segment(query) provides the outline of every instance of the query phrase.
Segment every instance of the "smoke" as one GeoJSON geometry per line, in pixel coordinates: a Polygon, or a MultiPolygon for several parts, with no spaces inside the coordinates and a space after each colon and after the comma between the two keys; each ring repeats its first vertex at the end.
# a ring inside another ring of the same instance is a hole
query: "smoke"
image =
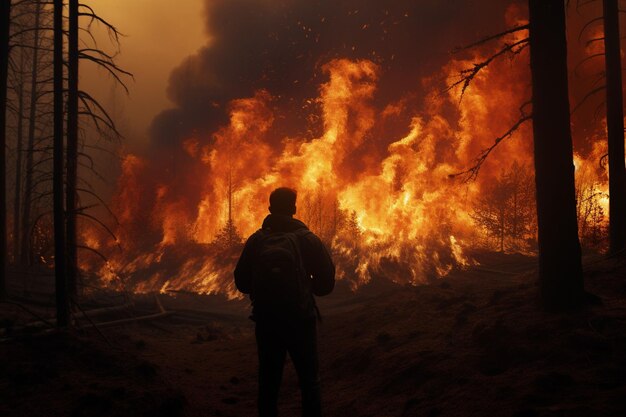
{"type": "Polygon", "coordinates": [[[420,85],[423,77],[431,75],[450,59],[449,50],[505,27],[504,15],[509,2],[496,2],[485,0],[368,1],[274,0],[206,0],[206,29],[211,39],[196,54],[188,57],[171,75],[167,94],[176,106],[159,114],[151,125],[152,144],[157,148],[180,149],[180,142],[192,135],[208,135],[227,121],[227,106],[231,100],[253,95],[256,90],[265,89],[275,97],[277,108],[292,109],[275,123],[275,137],[298,136],[307,131],[315,131],[321,127],[308,118],[307,100],[315,96],[325,74],[319,69],[333,58],[369,59],[381,67],[378,95],[374,98],[377,103],[388,103],[409,91],[421,92],[420,85]]]}

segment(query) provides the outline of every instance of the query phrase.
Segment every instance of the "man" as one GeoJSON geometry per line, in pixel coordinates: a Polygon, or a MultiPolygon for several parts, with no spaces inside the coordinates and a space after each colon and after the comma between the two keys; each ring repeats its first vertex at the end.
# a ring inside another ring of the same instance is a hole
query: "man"
{"type": "Polygon", "coordinates": [[[258,408],[260,417],[277,417],[277,400],[285,359],[288,351],[297,372],[302,396],[303,417],[321,417],[321,404],[316,331],[316,316],[318,312],[313,295],[323,296],[333,291],[335,280],[335,268],[328,251],[318,237],[307,229],[306,224],[292,217],[296,212],[296,191],[289,188],[278,188],[270,194],[269,214],[263,222],[262,228],[253,234],[246,243],[234,273],[236,286],[241,293],[250,294],[253,309],[251,319],[256,322],[256,334],[259,362],[259,387],[258,408]]]}

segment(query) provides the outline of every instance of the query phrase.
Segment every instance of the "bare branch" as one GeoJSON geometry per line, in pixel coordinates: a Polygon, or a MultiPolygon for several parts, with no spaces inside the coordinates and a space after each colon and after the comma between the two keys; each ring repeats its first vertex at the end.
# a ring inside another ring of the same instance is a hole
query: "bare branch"
{"type": "Polygon", "coordinates": [[[596,37],[598,38],[593,38],[587,41],[585,46],[588,47],[592,44],[596,42],[603,41],[604,41],[605,38],[603,37],[596,37]]]}
{"type": "Polygon", "coordinates": [[[586,94],[580,102],[572,109],[571,114],[575,113],[586,101],[588,99],[598,93],[606,90],[606,85],[602,85],[596,88],[595,88],[586,94]]]}
{"type": "Polygon", "coordinates": [[[599,21],[603,20],[603,16],[599,16],[601,17],[597,17],[591,20],[585,24],[579,33],[578,40],[580,43],[582,36],[586,30],[587,29],[593,24],[598,21],[599,21]]]}
{"type": "Polygon", "coordinates": [[[505,31],[499,33],[494,35],[489,36],[477,41],[470,44],[462,47],[458,47],[453,50],[453,53],[457,53],[461,51],[469,49],[474,47],[479,46],[492,40],[498,39],[507,35],[521,31],[529,29],[529,24],[524,24],[526,25],[517,26],[505,31]]]}
{"type": "Polygon", "coordinates": [[[108,262],[109,261],[107,257],[100,252],[95,249],[88,246],[82,245],[76,245],[76,248],[81,249],[87,250],[95,254],[105,261],[106,262],[108,262]]]}
{"type": "Polygon", "coordinates": [[[115,242],[119,244],[119,241],[114,232],[107,226],[101,221],[94,216],[88,214],[81,211],[76,211],[76,215],[82,216],[91,220],[99,225],[105,230],[106,230],[111,237],[112,237],[115,242]]]}
{"type": "Polygon", "coordinates": [[[520,127],[523,124],[527,121],[532,119],[532,115],[528,115],[520,118],[509,130],[499,137],[495,139],[494,144],[482,151],[475,160],[474,165],[466,170],[455,174],[450,174],[448,178],[454,178],[464,176],[463,182],[468,182],[476,179],[483,164],[492,151],[505,139],[513,135],[520,127]]]}
{"type": "Polygon", "coordinates": [[[460,71],[458,80],[446,88],[443,92],[447,92],[460,85],[462,85],[459,101],[462,101],[465,92],[476,76],[486,67],[497,58],[507,53],[512,53],[515,55],[519,54],[529,43],[529,39],[526,38],[511,44],[506,44],[497,52],[486,59],[478,63],[474,63],[472,68],[470,68],[460,71]]]}
{"type": "Polygon", "coordinates": [[[79,51],[79,58],[91,61],[99,65],[103,68],[107,70],[124,89],[128,95],[129,90],[125,83],[118,74],[119,73],[129,76],[133,79],[133,75],[129,72],[122,69],[114,63],[107,60],[103,59],[87,54],[81,53],[79,51]]]}
{"type": "Polygon", "coordinates": [[[104,200],[94,192],[86,189],[84,188],[77,188],[77,191],[81,192],[86,193],[97,199],[103,207],[104,207],[114,220],[117,225],[119,226],[120,224],[118,219],[116,216],[112,211],[104,200]]]}
{"type": "Polygon", "coordinates": [[[604,57],[604,52],[600,53],[598,53],[590,55],[586,57],[577,64],[574,70],[575,75],[579,76],[578,71],[582,65],[591,60],[595,58],[602,57],[604,57]]]}

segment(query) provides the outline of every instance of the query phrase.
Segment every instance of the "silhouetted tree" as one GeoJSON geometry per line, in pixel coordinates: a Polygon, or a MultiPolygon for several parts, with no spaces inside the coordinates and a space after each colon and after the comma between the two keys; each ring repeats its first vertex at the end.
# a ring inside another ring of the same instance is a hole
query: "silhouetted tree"
{"type": "Polygon", "coordinates": [[[223,228],[217,234],[213,243],[221,250],[227,250],[232,249],[239,246],[242,242],[242,238],[237,229],[232,219],[233,218],[229,218],[223,228]]]}
{"type": "Polygon", "coordinates": [[[586,248],[598,250],[603,248],[606,240],[606,225],[605,212],[599,200],[607,196],[600,189],[596,180],[590,175],[588,171],[579,169],[576,176],[576,188],[577,216],[580,242],[583,248],[586,248]]]}
{"type": "Polygon", "coordinates": [[[340,219],[339,206],[336,197],[327,193],[326,194],[321,187],[318,190],[304,194],[300,197],[297,216],[303,220],[312,231],[314,231],[326,245],[331,246],[333,239],[337,233],[338,224],[340,219]]]}
{"type": "Polygon", "coordinates": [[[235,225],[233,218],[233,198],[234,190],[233,185],[232,170],[229,165],[227,198],[228,202],[228,217],[225,225],[218,233],[213,243],[218,246],[219,249],[224,250],[231,250],[236,247],[238,247],[242,243],[242,239],[235,225]]]}
{"type": "Polygon", "coordinates": [[[79,8],[78,0],[69,0],[68,60],[68,84],[67,109],[68,113],[67,122],[67,145],[66,156],[67,160],[66,199],[66,205],[67,217],[66,221],[67,257],[67,280],[70,297],[75,298],[77,290],[78,267],[77,262],[77,199],[78,137],[78,123],[79,101],[78,93],[79,57],[78,43],[79,39],[79,28],[78,24],[79,8]]]}
{"type": "Polygon", "coordinates": [[[40,95],[40,91],[38,79],[40,75],[40,28],[42,8],[41,4],[38,0],[35,4],[32,49],[32,62],[30,84],[30,97],[29,120],[27,138],[25,173],[24,187],[23,210],[21,220],[21,248],[19,252],[20,264],[24,266],[30,264],[32,260],[30,247],[31,235],[31,217],[33,198],[33,171],[35,148],[35,143],[37,111],[40,95]]]}
{"type": "Polygon", "coordinates": [[[499,252],[504,252],[504,246],[506,230],[506,217],[507,203],[510,198],[511,193],[505,182],[500,178],[490,183],[488,187],[482,191],[482,195],[477,203],[472,216],[475,222],[490,234],[498,239],[499,252]]]}
{"type": "Polygon", "coordinates": [[[90,32],[91,25],[95,22],[104,26],[114,44],[119,47],[119,32],[115,27],[97,15],[93,8],[76,0],[69,0],[68,59],[68,81],[67,156],[66,207],[66,233],[68,286],[72,295],[76,295],[78,280],[78,249],[85,249],[100,254],[93,248],[79,244],[77,234],[77,220],[79,215],[103,228],[117,242],[117,238],[107,226],[97,218],[85,212],[88,207],[79,207],[79,193],[98,201],[93,206],[103,206],[112,215],[111,211],[103,200],[82,177],[83,183],[88,186],[79,186],[80,177],[78,171],[79,166],[85,168],[98,178],[103,179],[95,168],[93,158],[79,149],[79,116],[85,116],[92,124],[98,134],[103,137],[117,139],[121,138],[114,121],[103,106],[87,92],[79,89],[79,64],[81,60],[90,61],[108,73],[128,94],[128,89],[121,77],[133,75],[118,66],[114,61],[115,55],[108,54],[99,48],[90,32]],[[87,44],[79,50],[79,36],[81,30],[89,34],[93,44],[90,48],[87,44]],[[89,21],[87,28],[81,28],[78,23],[81,16],[89,21]]]}
{"type": "MultiPolygon", "coordinates": [[[[25,98],[25,88],[26,54],[24,49],[20,49],[19,64],[16,69],[17,73],[14,78],[14,90],[17,97],[16,121],[17,125],[16,133],[15,168],[15,180],[13,212],[13,234],[12,238],[13,258],[17,260],[20,246],[19,241],[20,235],[21,200],[22,182],[21,184],[22,170],[23,142],[23,130],[25,115],[24,116],[25,98]]],[[[24,40],[24,34],[21,35],[22,41],[24,40]]]]}
{"type": "Polygon", "coordinates": [[[626,174],[624,140],[624,123],[621,56],[619,25],[618,0],[603,0],[605,57],[606,71],[606,89],[607,123],[609,175],[609,249],[611,253],[615,253],[626,248],[626,174]]]}
{"type": "Polygon", "coordinates": [[[64,131],[63,127],[64,117],[64,99],[63,42],[63,0],[54,0],[54,73],[53,80],[54,102],[54,131],[53,154],[53,193],[54,227],[55,257],[55,283],[57,318],[57,326],[66,328],[69,324],[69,303],[66,270],[66,256],[64,194],[64,131]]]}
{"type": "Polygon", "coordinates": [[[534,178],[528,166],[521,165],[515,161],[508,172],[505,175],[505,179],[511,190],[511,197],[509,201],[509,214],[507,224],[507,233],[511,240],[511,246],[517,250],[520,246],[528,246],[528,242],[535,242],[536,234],[536,219],[535,190],[534,178]]]}
{"type": "Polygon", "coordinates": [[[472,217],[486,232],[497,238],[499,251],[504,252],[507,247],[518,249],[526,238],[533,237],[535,232],[534,223],[534,188],[531,183],[533,177],[528,173],[528,169],[515,162],[509,170],[503,172],[486,186],[475,206],[472,217]]]}
{"type": "Polygon", "coordinates": [[[565,5],[563,0],[529,0],[530,48],[530,63],[532,78],[533,127],[537,205],[540,283],[542,300],[546,308],[559,310],[577,307],[582,303],[584,294],[580,247],[577,230],[573,156],[570,122],[570,112],[568,90],[567,50],[565,16],[565,5]]]}
{"type": "Polygon", "coordinates": [[[0,0],[0,206],[0,300],[6,296],[6,273],[7,251],[6,195],[6,120],[8,65],[9,57],[9,33],[11,6],[11,0],[0,0]]]}
{"type": "Polygon", "coordinates": [[[470,179],[475,178],[485,160],[501,141],[509,137],[527,120],[533,120],[536,195],[541,295],[545,308],[556,310],[578,307],[583,301],[584,294],[580,245],[577,231],[573,157],[568,89],[567,50],[565,15],[565,2],[561,0],[529,0],[529,24],[515,27],[501,33],[483,39],[462,49],[483,44],[521,30],[529,30],[529,38],[505,44],[498,52],[467,69],[460,72],[460,79],[448,87],[461,86],[461,96],[479,72],[489,65],[493,60],[508,53],[517,54],[526,47],[530,45],[530,64],[532,79],[532,101],[521,106],[521,117],[505,134],[497,138],[493,145],[481,152],[472,167],[454,176],[463,175],[470,179]],[[533,115],[527,115],[524,110],[526,104],[533,104],[533,115]]]}

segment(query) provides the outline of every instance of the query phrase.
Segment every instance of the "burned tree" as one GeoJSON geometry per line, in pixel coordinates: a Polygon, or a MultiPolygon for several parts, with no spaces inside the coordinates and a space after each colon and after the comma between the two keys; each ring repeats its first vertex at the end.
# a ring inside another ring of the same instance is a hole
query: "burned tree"
{"type": "Polygon", "coordinates": [[[577,230],[573,156],[568,88],[567,53],[565,15],[565,6],[562,0],[529,0],[530,36],[530,64],[532,76],[533,108],[533,125],[537,206],[539,257],[539,269],[541,296],[545,307],[549,309],[564,309],[576,307],[583,301],[583,282],[580,247],[577,230]]]}
{"type": "Polygon", "coordinates": [[[604,24],[605,61],[606,69],[606,104],[608,148],[609,180],[609,252],[614,253],[624,250],[626,246],[626,167],[624,161],[624,121],[622,83],[622,76],[618,0],[603,0],[604,24]]]}
{"type": "MultiPolygon", "coordinates": [[[[25,73],[27,64],[25,52],[23,48],[19,53],[19,64],[14,69],[13,88],[17,101],[17,105],[15,117],[17,126],[16,128],[15,165],[15,175],[14,194],[13,215],[12,250],[13,259],[17,259],[17,255],[20,246],[19,242],[20,236],[21,197],[22,185],[21,180],[22,168],[23,144],[25,112],[25,73]]],[[[24,32],[21,36],[21,41],[24,41],[24,32]]]]}
{"type": "Polygon", "coordinates": [[[94,159],[79,148],[79,117],[83,116],[90,121],[98,134],[106,137],[121,138],[114,121],[103,106],[90,93],[79,89],[79,62],[82,60],[91,62],[105,71],[128,93],[128,89],[121,77],[133,75],[118,66],[114,61],[114,55],[107,54],[99,48],[90,30],[94,22],[101,24],[105,27],[113,43],[119,47],[119,32],[115,27],[97,15],[93,8],[76,0],[69,0],[68,61],[68,86],[67,147],[66,160],[67,164],[66,181],[66,235],[68,287],[73,297],[77,294],[78,276],[78,249],[85,249],[102,256],[92,248],[79,244],[77,234],[78,217],[80,216],[101,226],[114,240],[118,240],[111,230],[99,219],[85,212],[90,207],[101,205],[112,215],[112,213],[106,204],[85,179],[80,177],[78,171],[79,166],[83,166],[98,178],[103,179],[95,168],[94,159]],[[94,198],[98,202],[91,206],[79,207],[79,193],[94,198]],[[79,34],[81,30],[89,34],[93,45],[79,48],[79,34]],[[89,22],[86,28],[80,28],[79,17],[85,17],[89,22]]]}
{"type": "Polygon", "coordinates": [[[6,216],[6,119],[7,96],[7,87],[9,52],[9,34],[11,3],[11,0],[0,0],[0,203],[2,206],[0,208],[0,299],[4,298],[6,294],[7,229],[6,216]]]}
{"type": "Polygon", "coordinates": [[[561,0],[529,0],[529,23],[486,38],[469,46],[476,46],[521,30],[529,30],[529,38],[505,44],[497,53],[461,73],[460,79],[451,86],[461,86],[461,97],[477,74],[496,58],[507,53],[518,54],[525,46],[530,46],[530,65],[532,80],[532,100],[520,107],[521,117],[505,134],[497,138],[492,146],[481,152],[473,166],[457,175],[464,175],[468,179],[475,179],[483,163],[500,142],[509,137],[527,120],[533,120],[536,197],[539,256],[539,271],[542,302],[547,309],[560,310],[577,307],[582,303],[584,295],[580,246],[577,227],[573,156],[568,88],[567,51],[565,15],[565,3],[561,0]],[[526,104],[532,104],[532,116],[524,112],[526,104]]]}
{"type": "Polygon", "coordinates": [[[23,210],[21,218],[21,247],[19,253],[20,264],[23,266],[30,264],[32,260],[30,247],[31,235],[31,217],[33,198],[33,174],[37,113],[39,100],[41,96],[39,85],[40,57],[40,26],[42,10],[42,6],[40,2],[36,2],[35,7],[35,13],[33,30],[32,53],[32,62],[30,84],[29,120],[27,138],[24,187],[23,210]]]}
{"type": "Polygon", "coordinates": [[[78,143],[78,125],[79,99],[78,95],[79,51],[78,45],[79,37],[78,14],[78,0],[69,0],[68,60],[67,131],[67,147],[66,154],[67,162],[66,187],[66,204],[67,216],[66,220],[67,258],[67,278],[70,297],[75,298],[77,290],[77,279],[78,275],[77,258],[76,201],[77,193],[78,143]]]}
{"type": "Polygon", "coordinates": [[[53,201],[54,223],[55,261],[55,283],[57,318],[57,326],[66,327],[69,323],[69,302],[66,271],[65,212],[64,207],[64,165],[63,161],[64,151],[64,131],[63,127],[64,115],[64,101],[63,92],[64,88],[63,53],[63,0],[54,0],[54,74],[53,83],[54,105],[54,130],[53,153],[53,201]]]}

